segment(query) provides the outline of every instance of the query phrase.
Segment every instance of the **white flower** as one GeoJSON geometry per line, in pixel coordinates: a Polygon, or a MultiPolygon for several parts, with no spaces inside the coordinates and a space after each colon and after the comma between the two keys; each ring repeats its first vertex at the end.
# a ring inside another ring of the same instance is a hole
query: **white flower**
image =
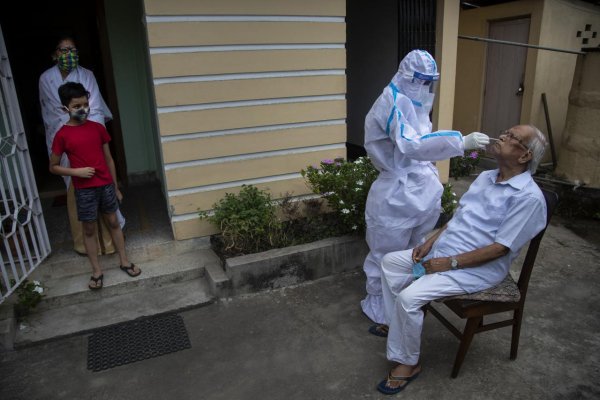
{"type": "Polygon", "coordinates": [[[363,157],[359,158],[356,160],[355,159],[355,164],[362,164],[363,161],[362,158],[363,157]]]}
{"type": "Polygon", "coordinates": [[[363,181],[361,180],[360,180],[356,182],[358,186],[359,184],[359,186],[363,185],[363,181]]]}
{"type": "Polygon", "coordinates": [[[360,188],[355,188],[354,190],[357,192],[363,190],[360,188]]]}
{"type": "Polygon", "coordinates": [[[345,203],[343,202],[345,201],[341,200],[338,202],[342,205],[345,203]]]}
{"type": "Polygon", "coordinates": [[[38,286],[34,288],[33,291],[39,293],[39,294],[43,293],[43,288],[40,286],[38,286]]]}
{"type": "Polygon", "coordinates": [[[455,200],[453,200],[452,203],[455,204],[458,202],[455,200]]]}
{"type": "Polygon", "coordinates": [[[456,193],[454,192],[451,193],[453,194],[451,195],[456,196],[456,193]]]}
{"type": "Polygon", "coordinates": [[[345,208],[340,211],[344,214],[346,214],[350,213],[350,210],[346,208],[345,208]]]}
{"type": "Polygon", "coordinates": [[[352,230],[357,230],[358,229],[357,225],[353,225],[352,228],[352,230]]]}
{"type": "Polygon", "coordinates": [[[38,281],[34,280],[33,282],[35,286],[41,286],[41,283],[38,281]]]}

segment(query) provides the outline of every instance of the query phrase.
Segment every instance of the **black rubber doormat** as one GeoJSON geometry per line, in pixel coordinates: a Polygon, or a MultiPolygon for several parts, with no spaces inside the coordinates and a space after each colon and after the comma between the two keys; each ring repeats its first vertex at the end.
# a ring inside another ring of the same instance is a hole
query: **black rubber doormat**
{"type": "Polygon", "coordinates": [[[88,351],[87,368],[95,372],[138,361],[190,348],[192,348],[182,316],[174,314],[165,315],[130,321],[104,328],[94,332],[88,339],[88,351]]]}

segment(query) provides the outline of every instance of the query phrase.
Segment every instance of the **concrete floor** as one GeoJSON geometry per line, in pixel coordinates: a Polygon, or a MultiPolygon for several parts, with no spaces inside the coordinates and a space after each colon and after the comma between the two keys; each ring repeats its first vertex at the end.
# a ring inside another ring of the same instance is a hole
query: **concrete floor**
{"type": "MultiPolygon", "coordinates": [[[[127,237],[127,247],[137,247],[141,244],[160,243],[173,240],[172,232],[167,211],[167,207],[158,182],[150,182],[142,184],[132,185],[121,189],[124,196],[121,206],[121,210],[126,219],[124,231],[127,237]]],[[[41,199],[44,216],[52,250],[52,257],[61,258],[76,257],[73,247],[67,212],[66,201],[64,190],[60,190],[51,195],[46,195],[41,199]]]]}
{"type": "MultiPolygon", "coordinates": [[[[375,390],[375,385],[385,377],[391,365],[385,358],[385,340],[368,334],[369,320],[360,312],[359,303],[364,291],[364,277],[361,271],[354,271],[293,287],[223,300],[211,305],[182,313],[192,344],[191,349],[99,372],[91,372],[86,369],[87,335],[76,336],[0,355],[0,396],[1,400],[18,399],[373,399],[386,398],[375,390]]],[[[530,285],[517,361],[509,361],[510,329],[505,328],[476,335],[458,378],[450,379],[450,372],[458,342],[436,319],[427,316],[424,327],[422,349],[423,373],[398,396],[415,399],[600,399],[600,314],[597,307],[600,302],[599,241],[582,238],[565,226],[577,223],[555,218],[545,235],[530,285]]],[[[591,229],[599,231],[600,223],[595,220],[591,229]]]]}

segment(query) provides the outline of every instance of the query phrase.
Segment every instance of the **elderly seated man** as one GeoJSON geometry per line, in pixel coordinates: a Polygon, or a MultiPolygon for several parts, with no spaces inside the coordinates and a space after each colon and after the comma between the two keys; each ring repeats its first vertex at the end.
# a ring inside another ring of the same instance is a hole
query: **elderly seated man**
{"type": "Polygon", "coordinates": [[[421,307],[429,302],[444,297],[480,291],[498,285],[508,274],[511,263],[517,256],[521,248],[546,226],[546,205],[544,196],[532,177],[545,151],[546,139],[538,129],[531,125],[519,125],[505,131],[497,142],[492,145],[492,152],[497,161],[498,169],[482,172],[462,197],[459,206],[452,220],[424,243],[412,249],[385,254],[382,260],[382,278],[385,314],[389,327],[387,339],[387,359],[399,363],[377,387],[379,391],[388,394],[398,393],[417,377],[421,370],[419,361],[421,336],[424,313],[421,307]],[[426,274],[418,278],[413,273],[413,264],[421,262],[426,274]]]}

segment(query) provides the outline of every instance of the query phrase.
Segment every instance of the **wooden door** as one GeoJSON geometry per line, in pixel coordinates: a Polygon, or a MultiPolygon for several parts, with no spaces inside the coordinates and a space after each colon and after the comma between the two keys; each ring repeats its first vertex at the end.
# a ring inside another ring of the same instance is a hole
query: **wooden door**
{"type": "MultiPolygon", "coordinates": [[[[499,137],[500,132],[512,126],[517,125],[520,121],[524,85],[525,65],[528,48],[494,43],[487,43],[487,49],[485,83],[482,122],[482,131],[492,137],[499,137]]],[[[522,43],[528,43],[530,21],[529,17],[511,20],[490,22],[489,38],[522,43]]]]}

